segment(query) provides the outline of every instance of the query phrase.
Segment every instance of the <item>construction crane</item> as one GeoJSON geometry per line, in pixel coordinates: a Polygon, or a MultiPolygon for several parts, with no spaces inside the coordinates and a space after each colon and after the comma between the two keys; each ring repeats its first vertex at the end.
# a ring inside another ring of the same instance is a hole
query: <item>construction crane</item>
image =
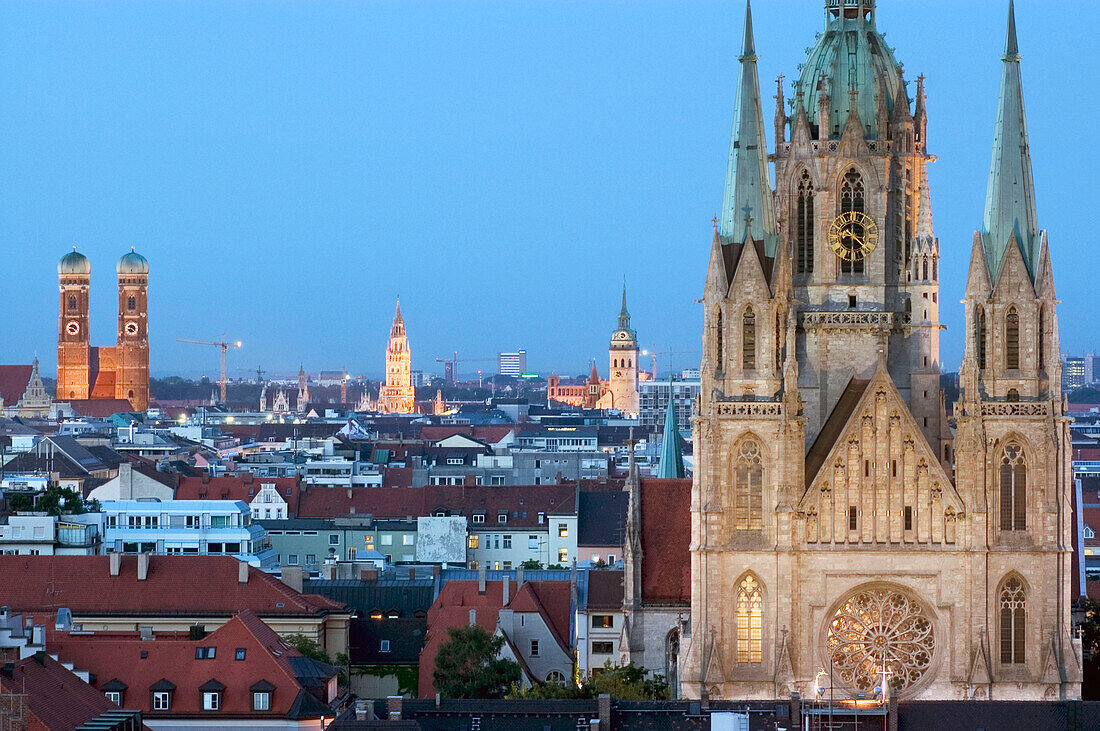
{"type": "Polygon", "coordinates": [[[231,342],[227,342],[224,332],[220,341],[203,341],[177,338],[178,342],[213,346],[220,349],[220,378],[218,382],[220,389],[220,398],[222,403],[227,402],[227,351],[230,349],[239,349],[242,345],[241,341],[231,342]]]}
{"type": "Polygon", "coordinates": [[[444,363],[445,369],[445,384],[452,387],[457,379],[458,362],[470,363],[479,362],[494,362],[495,358],[464,358],[460,359],[456,350],[452,359],[435,358],[436,362],[444,363]]]}
{"type": "Polygon", "coordinates": [[[652,356],[652,368],[651,372],[652,380],[656,380],[657,372],[657,355],[668,355],[669,359],[669,371],[673,373],[673,355],[687,355],[699,353],[699,351],[678,351],[670,349],[666,350],[655,350],[643,349],[640,354],[644,356],[648,355],[652,356]]]}

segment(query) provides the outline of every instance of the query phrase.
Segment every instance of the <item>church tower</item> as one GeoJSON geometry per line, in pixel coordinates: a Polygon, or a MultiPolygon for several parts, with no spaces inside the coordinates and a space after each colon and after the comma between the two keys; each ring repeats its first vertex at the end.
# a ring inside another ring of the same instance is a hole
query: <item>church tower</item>
{"type": "Polygon", "coordinates": [[[636,418],[639,411],[638,372],[638,346],[636,332],[630,328],[630,317],[626,304],[626,288],[624,283],[621,308],[618,318],[618,326],[612,333],[609,348],[609,387],[610,401],[609,408],[617,409],[629,418],[636,418]]]}
{"type": "Polygon", "coordinates": [[[406,414],[415,413],[415,397],[411,379],[411,357],[399,299],[397,305],[386,352],[386,379],[379,398],[379,410],[383,413],[399,413],[406,414]]]}
{"type": "Polygon", "coordinates": [[[956,440],[948,427],[939,386],[939,244],[932,228],[923,77],[910,100],[902,69],[876,26],[874,0],[825,0],[825,28],[802,66],[787,113],[781,76],[776,86],[775,153],[767,154],[750,8],[746,16],[721,217],[715,221],[704,293],[702,385],[694,427],[691,557],[692,619],[679,677],[684,698],[776,699],[826,683],[831,698],[872,697],[878,687],[907,699],[1080,697],[1080,645],[1069,633],[1069,430],[1061,400],[1053,285],[1046,239],[1036,226],[1013,21],[1005,56],[997,136],[983,230],[976,237],[966,300],[969,329],[956,440]]]}
{"type": "Polygon", "coordinates": [[[58,264],[59,291],[58,370],[56,396],[57,400],[87,399],[89,395],[90,344],[89,319],[90,261],[83,255],[76,251],[75,246],[73,251],[62,257],[58,264]]]}
{"type": "Polygon", "coordinates": [[[119,259],[116,268],[118,279],[118,326],[116,352],[118,372],[115,381],[115,398],[129,400],[134,411],[145,411],[149,406],[149,354],[147,297],[149,266],[146,258],[132,250],[119,259]]]}

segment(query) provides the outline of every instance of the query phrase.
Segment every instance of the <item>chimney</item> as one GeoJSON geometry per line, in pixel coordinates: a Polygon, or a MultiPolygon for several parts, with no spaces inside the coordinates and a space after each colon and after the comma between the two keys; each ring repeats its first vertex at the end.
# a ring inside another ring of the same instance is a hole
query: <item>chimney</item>
{"type": "Polygon", "coordinates": [[[525,567],[521,564],[517,570],[517,589],[523,585],[525,581],[525,567]]]}
{"type": "Polygon", "coordinates": [[[347,497],[349,500],[353,498],[352,497],[353,493],[351,488],[347,488],[347,497]]]}
{"type": "Polygon", "coordinates": [[[471,608],[469,611],[469,626],[476,626],[476,612],[477,612],[476,608],[471,608]]]}
{"type": "Polygon", "coordinates": [[[249,563],[240,560],[238,568],[238,583],[243,585],[248,583],[249,575],[249,563]]]}
{"type": "Polygon", "coordinates": [[[304,583],[304,572],[302,567],[298,566],[287,566],[282,568],[282,582],[299,593],[303,593],[304,583]]]}
{"type": "Polygon", "coordinates": [[[597,702],[598,706],[599,725],[600,731],[610,731],[611,725],[611,698],[609,694],[603,693],[598,696],[597,702]]]}
{"type": "Polygon", "coordinates": [[[509,602],[510,596],[510,579],[506,574],[503,580],[502,597],[502,605],[507,606],[509,602]]]}
{"type": "Polygon", "coordinates": [[[241,477],[243,484],[248,485],[253,484],[254,476],[252,472],[246,472],[241,473],[241,477]]]}
{"type": "Polygon", "coordinates": [[[478,570],[478,591],[479,595],[484,595],[486,592],[486,570],[485,566],[481,566],[478,570]]]}
{"type": "Polygon", "coordinates": [[[360,577],[362,581],[375,581],[378,577],[378,573],[377,569],[371,568],[369,569],[362,569],[360,572],[360,577]]]}
{"type": "Polygon", "coordinates": [[[121,554],[113,551],[109,556],[110,576],[118,576],[120,571],[121,554]]]}
{"type": "Polygon", "coordinates": [[[144,552],[137,555],[137,577],[139,581],[145,581],[148,575],[150,555],[144,552]]]}
{"type": "Polygon", "coordinates": [[[398,721],[402,720],[402,706],[403,696],[388,696],[386,702],[389,721],[398,721]]]}

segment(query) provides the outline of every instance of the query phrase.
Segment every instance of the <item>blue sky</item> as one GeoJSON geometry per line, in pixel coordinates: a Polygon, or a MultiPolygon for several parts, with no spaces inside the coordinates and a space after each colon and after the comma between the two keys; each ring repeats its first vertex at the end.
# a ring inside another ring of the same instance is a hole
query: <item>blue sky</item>
{"type": "MultiPolygon", "coordinates": [[[[533,370],[577,375],[594,356],[604,369],[624,274],[630,291],[630,310],[643,347],[672,351],[676,369],[697,364],[701,326],[698,304],[710,241],[710,220],[721,202],[743,12],[741,2],[368,2],[213,0],[94,2],[5,0],[0,6],[0,258],[0,362],[27,362],[37,350],[46,373],[55,370],[57,259],[75,244],[93,261],[92,341],[112,345],[115,325],[114,262],[133,245],[151,261],[151,345],[153,373],[215,374],[216,351],[175,342],[175,338],[242,339],[245,348],[231,355],[231,376],[262,364],[270,372],[334,369],[379,376],[395,297],[400,293],[417,369],[437,370],[434,360],[455,350],[472,359],[526,346],[533,370]]],[[[877,22],[912,78],[927,75],[934,226],[942,244],[943,364],[956,368],[962,350],[962,295],[973,231],[981,219],[1005,25],[1006,1],[881,0],[877,22]]],[[[1063,351],[1100,348],[1093,326],[1095,174],[1100,158],[1092,133],[1100,113],[1100,75],[1092,58],[1100,3],[1019,0],[1017,13],[1040,224],[1051,231],[1063,351]]],[[[781,71],[790,80],[823,23],[821,0],[758,1],[753,9],[767,120],[773,115],[772,80],[781,71]]]]}

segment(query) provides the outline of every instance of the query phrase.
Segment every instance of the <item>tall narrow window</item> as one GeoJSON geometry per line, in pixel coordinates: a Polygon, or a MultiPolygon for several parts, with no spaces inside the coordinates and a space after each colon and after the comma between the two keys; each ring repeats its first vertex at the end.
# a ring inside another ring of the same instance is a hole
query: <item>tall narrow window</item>
{"type": "Polygon", "coordinates": [[[742,366],[744,370],[754,370],[756,367],[756,324],[755,315],[750,308],[745,311],[743,318],[742,359],[742,366]]]}
{"type": "Polygon", "coordinates": [[[1011,308],[1006,316],[1005,323],[1005,366],[1007,370],[1019,369],[1020,365],[1019,342],[1019,317],[1015,308],[1011,308]]]}
{"type": "Polygon", "coordinates": [[[722,310],[718,309],[716,315],[716,368],[724,371],[724,327],[722,310]]]}
{"type": "Polygon", "coordinates": [[[69,296],[68,301],[68,310],[73,311],[77,310],[77,300],[75,296],[69,296]]]}
{"type": "MultiPolygon", "coordinates": [[[[841,212],[865,212],[865,196],[864,185],[861,175],[853,168],[845,174],[841,188],[841,212]]],[[[851,261],[841,259],[841,272],[847,274],[861,274],[865,271],[863,258],[851,261]]],[[[862,231],[855,232],[862,235],[862,231]]]]}
{"type": "Polygon", "coordinates": [[[1038,320],[1038,368],[1042,371],[1045,367],[1045,342],[1046,338],[1045,333],[1045,307],[1040,305],[1038,320]]]}
{"type": "Polygon", "coordinates": [[[975,336],[978,366],[979,369],[985,369],[986,365],[986,316],[984,308],[978,305],[975,320],[975,336]]]}
{"type": "Polygon", "coordinates": [[[1026,461],[1022,450],[1017,444],[1008,444],[1003,450],[999,474],[1000,482],[1000,522],[1002,531],[1026,531],[1026,461]]]}
{"type": "Polygon", "coordinates": [[[797,255],[797,273],[812,273],[814,264],[814,195],[813,184],[807,171],[803,172],[798,184],[795,217],[795,239],[797,255]]]}
{"type": "Polygon", "coordinates": [[[757,580],[751,576],[747,576],[739,583],[736,606],[737,641],[737,662],[742,663],[762,663],[762,594],[757,580]]]}
{"type": "Polygon", "coordinates": [[[774,367],[777,374],[781,371],[782,352],[781,348],[783,342],[781,334],[781,318],[777,311],[775,319],[774,345],[775,355],[774,367]]]}
{"type": "Polygon", "coordinates": [[[734,506],[735,528],[745,530],[761,530],[763,526],[762,497],[762,460],[758,443],[751,439],[742,443],[734,466],[734,506]]]}
{"type": "Polygon", "coordinates": [[[1000,593],[1000,659],[1003,664],[1021,664],[1025,662],[1025,634],[1026,598],[1023,585],[1018,577],[1013,576],[1006,581],[1000,593]]]}
{"type": "Polygon", "coordinates": [[[136,308],[136,298],[132,296],[128,298],[127,307],[128,311],[134,311],[136,308]]]}

